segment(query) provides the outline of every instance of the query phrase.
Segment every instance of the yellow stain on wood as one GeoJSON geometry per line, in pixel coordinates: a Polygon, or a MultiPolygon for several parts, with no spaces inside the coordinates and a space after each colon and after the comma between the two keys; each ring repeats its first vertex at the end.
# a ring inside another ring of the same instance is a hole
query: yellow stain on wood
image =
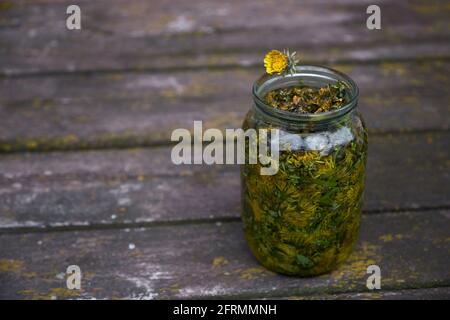
{"type": "Polygon", "coordinates": [[[235,270],[235,272],[240,274],[240,278],[244,280],[251,280],[256,278],[259,276],[263,275],[264,273],[268,273],[268,271],[262,267],[251,267],[253,268],[239,269],[235,270]]]}
{"type": "Polygon", "coordinates": [[[218,256],[213,259],[212,264],[213,268],[218,268],[227,265],[229,262],[226,258],[222,256],[218,256]]]}
{"type": "Polygon", "coordinates": [[[53,150],[69,150],[75,147],[75,146],[80,149],[84,149],[88,147],[111,146],[138,143],[149,143],[162,141],[166,141],[170,136],[170,132],[165,131],[161,132],[145,132],[141,134],[138,134],[130,130],[129,132],[125,131],[118,133],[98,134],[94,142],[84,141],[74,134],[69,134],[64,137],[35,139],[19,139],[11,143],[1,142],[0,140],[0,152],[23,151],[27,151],[40,150],[44,151],[53,150]]]}
{"type": "Polygon", "coordinates": [[[389,62],[384,62],[380,65],[381,71],[384,75],[389,75],[396,74],[401,76],[405,76],[406,75],[408,71],[405,65],[401,63],[389,62]]]}
{"type": "Polygon", "coordinates": [[[79,141],[79,138],[74,134],[70,134],[65,136],[61,139],[61,143],[64,144],[70,144],[75,143],[79,141]]]}
{"type": "Polygon", "coordinates": [[[386,234],[381,236],[380,235],[379,240],[386,242],[391,242],[393,239],[392,234],[386,234]]]}
{"type": "Polygon", "coordinates": [[[0,3],[0,11],[4,11],[9,10],[14,6],[12,2],[8,1],[5,1],[0,3]]]}
{"type": "Polygon", "coordinates": [[[25,145],[28,150],[35,150],[38,146],[38,142],[34,140],[30,140],[25,142],[25,145]]]}
{"type": "Polygon", "coordinates": [[[350,73],[355,69],[355,65],[345,64],[333,64],[332,67],[333,68],[341,72],[346,73],[350,73]]]}
{"type": "Polygon", "coordinates": [[[439,3],[429,3],[425,4],[415,4],[411,6],[412,10],[419,14],[424,15],[437,14],[435,13],[450,11],[450,3],[441,4],[439,3]]]}
{"type": "Polygon", "coordinates": [[[368,293],[362,293],[360,297],[362,301],[363,300],[369,300],[382,299],[383,297],[383,293],[381,292],[372,292],[368,293]]]}
{"type": "Polygon", "coordinates": [[[184,177],[189,176],[191,176],[195,173],[191,170],[187,170],[187,169],[185,170],[181,170],[180,172],[180,176],[184,177]]]}
{"type": "Polygon", "coordinates": [[[396,234],[395,237],[395,239],[400,240],[402,240],[404,237],[404,235],[400,234],[396,234]]]}
{"type": "Polygon", "coordinates": [[[10,144],[2,143],[0,145],[0,151],[5,152],[10,152],[12,150],[12,146],[10,144]]]}
{"type": "Polygon", "coordinates": [[[379,246],[374,245],[367,242],[363,242],[359,248],[353,252],[347,260],[336,270],[331,273],[331,277],[336,281],[340,281],[346,278],[352,278],[357,279],[366,274],[367,267],[374,264],[378,264],[380,259],[378,255],[379,246]]]}
{"type": "Polygon", "coordinates": [[[35,97],[32,101],[32,106],[33,108],[37,108],[41,107],[42,103],[40,98],[39,97],[35,97]]]}
{"type": "Polygon", "coordinates": [[[119,207],[118,210],[119,213],[123,214],[127,213],[128,209],[125,207],[119,207]]]}
{"type": "Polygon", "coordinates": [[[390,242],[394,240],[401,240],[405,237],[404,236],[403,234],[396,234],[394,235],[390,234],[386,234],[379,237],[379,240],[386,242],[390,242]]]}
{"type": "Polygon", "coordinates": [[[0,259],[0,273],[15,272],[19,272],[22,270],[23,266],[23,261],[11,259],[0,259]]]}
{"type": "Polygon", "coordinates": [[[161,95],[166,98],[171,99],[171,98],[175,98],[181,95],[181,94],[174,89],[165,89],[161,91],[161,95]]]}
{"type": "MultiPolygon", "coordinates": [[[[29,139],[19,140],[14,143],[14,148],[14,149],[19,150],[25,149],[31,151],[36,150],[40,148],[46,149],[48,148],[65,149],[66,147],[78,142],[79,138],[73,134],[68,134],[68,135],[58,138],[47,141],[43,140],[29,139]]],[[[3,151],[12,151],[13,147],[12,145],[1,144],[0,149],[3,151]]]]}
{"type": "Polygon", "coordinates": [[[55,101],[51,99],[43,99],[40,97],[34,97],[32,100],[31,104],[32,108],[33,108],[37,109],[42,108],[45,110],[49,110],[55,107],[55,101]]]}

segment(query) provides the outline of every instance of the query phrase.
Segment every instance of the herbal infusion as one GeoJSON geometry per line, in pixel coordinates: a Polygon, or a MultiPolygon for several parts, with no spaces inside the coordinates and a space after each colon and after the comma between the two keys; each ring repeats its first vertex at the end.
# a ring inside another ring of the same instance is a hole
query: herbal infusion
{"type": "Polygon", "coordinates": [[[344,75],[328,68],[308,66],[296,67],[297,61],[292,54],[273,51],[266,56],[265,64],[268,75],[261,78],[254,86],[255,105],[247,115],[242,129],[278,129],[280,133],[279,142],[280,151],[278,173],[271,176],[260,175],[261,164],[245,164],[242,168],[242,215],[246,237],[252,251],[261,264],[274,271],[286,274],[305,276],[320,274],[331,270],[348,256],[358,235],[363,194],[367,144],[367,134],[360,116],[356,111],[357,87],[351,79],[344,75]]]}

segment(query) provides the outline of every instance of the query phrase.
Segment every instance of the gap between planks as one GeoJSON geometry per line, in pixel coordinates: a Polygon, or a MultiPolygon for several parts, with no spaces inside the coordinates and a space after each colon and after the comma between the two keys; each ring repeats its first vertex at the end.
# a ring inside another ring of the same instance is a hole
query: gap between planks
{"type": "MultiPolygon", "coordinates": [[[[180,220],[166,220],[143,222],[129,222],[107,223],[99,223],[79,224],[73,223],[70,225],[52,226],[47,225],[39,227],[28,227],[24,226],[20,227],[10,227],[4,228],[0,227],[0,234],[18,234],[41,233],[66,232],[81,231],[115,230],[132,229],[146,229],[158,227],[182,226],[208,224],[219,224],[226,223],[241,222],[241,216],[231,216],[229,217],[195,218],[180,220]]],[[[434,207],[404,208],[399,208],[394,210],[390,209],[365,210],[361,211],[363,215],[373,215],[422,212],[445,210],[450,210],[450,206],[436,206],[434,207]]]]}
{"type": "MultiPolygon", "coordinates": [[[[170,141],[166,140],[147,142],[140,142],[136,141],[129,143],[130,141],[126,140],[123,142],[111,142],[111,144],[88,144],[84,146],[76,145],[63,148],[31,149],[26,150],[16,149],[9,151],[0,150],[0,161],[2,156],[2,155],[21,154],[28,153],[39,154],[43,154],[55,152],[78,152],[101,151],[127,150],[140,149],[152,149],[157,148],[172,147],[178,144],[180,141],[170,141]]],[[[370,137],[375,136],[410,135],[419,134],[450,133],[450,128],[425,128],[423,129],[404,129],[380,131],[368,129],[370,137]]],[[[194,142],[190,145],[193,146],[194,142]]],[[[225,141],[224,146],[225,148],[225,141]]]]}
{"type": "MultiPolygon", "coordinates": [[[[96,69],[45,71],[31,71],[16,73],[7,73],[0,71],[0,79],[29,78],[54,76],[55,77],[61,77],[73,75],[88,76],[115,74],[159,74],[163,73],[167,74],[183,72],[218,71],[258,70],[262,68],[261,63],[252,62],[247,64],[200,65],[190,66],[176,66],[159,68],[151,67],[141,67],[121,68],[115,69],[111,68],[105,69],[96,69]]],[[[368,59],[363,61],[354,59],[337,59],[332,61],[328,60],[303,61],[305,65],[344,65],[348,66],[367,65],[376,65],[382,63],[421,63],[435,61],[450,62],[450,52],[448,56],[422,57],[416,57],[408,58],[400,57],[368,59]]]]}

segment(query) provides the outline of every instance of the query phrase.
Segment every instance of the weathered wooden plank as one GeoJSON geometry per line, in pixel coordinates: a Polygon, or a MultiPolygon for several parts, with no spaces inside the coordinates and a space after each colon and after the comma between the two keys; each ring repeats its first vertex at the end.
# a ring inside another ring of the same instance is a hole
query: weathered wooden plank
{"type": "MultiPolygon", "coordinates": [[[[0,227],[5,231],[11,228],[42,228],[46,226],[61,228],[80,227],[91,228],[100,226],[137,225],[146,225],[170,221],[221,219],[238,219],[240,210],[240,193],[239,174],[237,166],[173,165],[170,159],[170,148],[162,147],[147,149],[76,152],[19,154],[3,155],[0,159],[0,227]]],[[[376,136],[370,137],[366,195],[364,210],[368,212],[425,208],[440,208],[449,206],[449,150],[450,132],[428,134],[409,134],[376,136]]]]}
{"type": "Polygon", "coordinates": [[[382,291],[450,286],[450,273],[448,268],[450,211],[437,212],[385,214],[364,217],[359,244],[351,257],[336,271],[330,274],[312,278],[295,278],[276,275],[260,267],[250,253],[245,242],[240,223],[235,222],[227,223],[158,227],[123,230],[112,230],[0,235],[0,284],[0,298],[64,299],[69,298],[214,298],[227,297],[240,298],[275,297],[356,292],[366,292],[367,266],[374,264],[380,265],[382,291]],[[81,292],[66,290],[64,273],[68,265],[79,265],[84,275],[81,292]]]}
{"type": "MultiPolygon", "coordinates": [[[[257,69],[235,69],[224,71],[198,71],[157,74],[135,73],[26,77],[0,79],[0,151],[41,150],[55,150],[110,147],[137,146],[167,143],[173,130],[177,128],[192,129],[194,120],[203,120],[205,127],[226,128],[238,128],[251,104],[251,85],[263,71],[262,66],[257,69]]],[[[448,113],[450,102],[449,77],[450,61],[431,61],[416,63],[379,63],[371,65],[336,65],[338,69],[348,72],[359,84],[361,91],[360,108],[372,133],[379,132],[426,130],[445,130],[449,128],[449,118],[441,115],[448,113]]]]}
{"type": "Polygon", "coordinates": [[[181,0],[147,1],[134,0],[128,1],[79,1],[82,11],[82,31],[68,31],[65,25],[66,7],[73,2],[68,1],[15,1],[4,7],[0,24],[0,72],[4,74],[17,74],[47,72],[66,72],[94,70],[152,69],[207,66],[251,65],[260,62],[262,54],[269,49],[289,47],[300,51],[303,61],[329,61],[352,60],[365,61],[383,58],[399,59],[423,57],[450,57],[450,30],[447,22],[449,10],[446,0],[429,2],[424,0],[405,2],[390,0],[379,1],[382,11],[382,30],[368,30],[366,26],[366,8],[372,1],[291,1],[280,4],[272,1],[244,2],[237,0],[215,1],[204,0],[187,3],[181,0]]]}
{"type": "Polygon", "coordinates": [[[408,290],[386,291],[377,291],[357,293],[350,293],[327,295],[318,295],[294,297],[290,297],[284,298],[290,300],[450,300],[450,287],[439,287],[437,288],[413,289],[408,290]]]}

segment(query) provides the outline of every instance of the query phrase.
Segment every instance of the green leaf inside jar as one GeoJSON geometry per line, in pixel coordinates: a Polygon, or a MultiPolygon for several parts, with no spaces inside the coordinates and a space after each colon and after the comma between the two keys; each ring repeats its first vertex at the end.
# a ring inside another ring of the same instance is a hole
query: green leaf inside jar
{"type": "MultiPolygon", "coordinates": [[[[306,276],[320,274],[331,270],[348,256],[357,237],[359,228],[366,158],[366,135],[354,133],[354,139],[346,144],[335,146],[325,154],[317,150],[308,150],[301,148],[292,150],[286,149],[280,151],[278,173],[272,176],[260,175],[261,164],[245,164],[242,169],[242,180],[244,196],[242,216],[247,240],[254,254],[263,265],[274,271],[288,274],[306,276]]],[[[266,94],[266,102],[274,108],[299,113],[318,113],[339,109],[348,103],[345,83],[338,83],[322,88],[310,88],[303,86],[277,89],[266,94]]]]}

